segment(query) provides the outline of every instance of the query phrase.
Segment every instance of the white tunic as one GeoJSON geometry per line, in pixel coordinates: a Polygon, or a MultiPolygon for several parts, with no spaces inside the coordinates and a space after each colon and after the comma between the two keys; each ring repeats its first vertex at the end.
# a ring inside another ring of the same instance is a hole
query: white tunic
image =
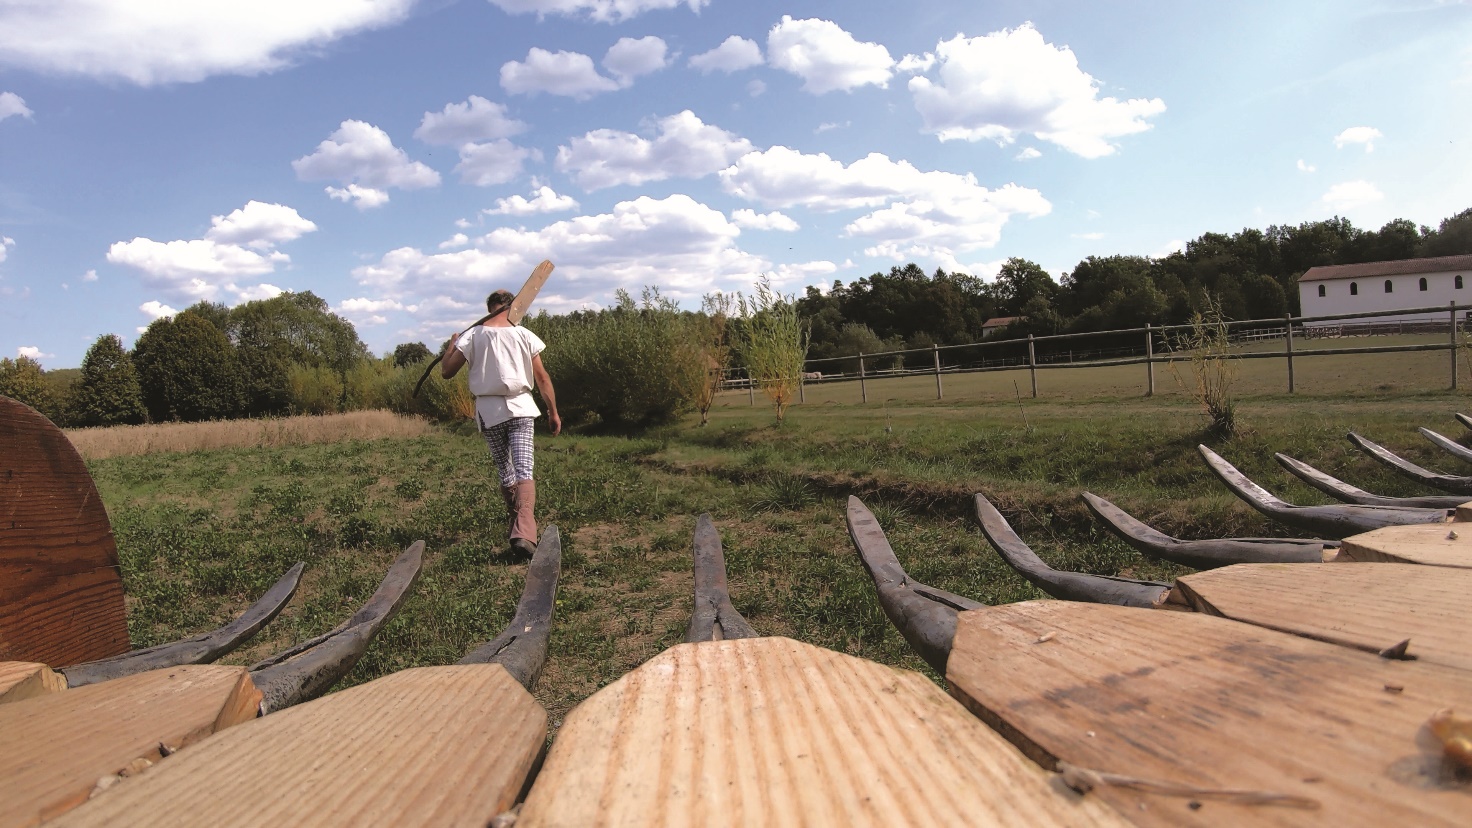
{"type": "Polygon", "coordinates": [[[515,417],[536,417],[541,413],[531,393],[534,383],[532,358],[544,351],[545,345],[536,334],[523,327],[497,327],[477,326],[462,334],[454,346],[466,357],[470,392],[476,396],[476,411],[482,428],[490,427],[515,417]]]}

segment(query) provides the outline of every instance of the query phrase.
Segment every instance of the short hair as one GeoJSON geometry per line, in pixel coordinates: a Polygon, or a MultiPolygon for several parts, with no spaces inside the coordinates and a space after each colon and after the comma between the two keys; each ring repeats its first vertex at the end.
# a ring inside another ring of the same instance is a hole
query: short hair
{"type": "Polygon", "coordinates": [[[504,289],[499,289],[488,295],[486,302],[488,312],[493,313],[498,313],[510,307],[515,297],[512,293],[504,289]]]}

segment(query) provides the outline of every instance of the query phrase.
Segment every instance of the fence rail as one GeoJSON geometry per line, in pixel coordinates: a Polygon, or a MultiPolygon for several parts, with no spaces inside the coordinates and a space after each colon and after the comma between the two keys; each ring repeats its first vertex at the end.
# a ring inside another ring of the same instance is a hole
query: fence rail
{"type": "MultiPolygon", "coordinates": [[[[1145,395],[1152,396],[1155,390],[1154,366],[1191,359],[1188,353],[1173,347],[1173,335],[1194,328],[1190,325],[1146,326],[1139,328],[987,340],[964,344],[808,359],[799,384],[799,402],[805,402],[804,385],[859,382],[861,401],[868,402],[867,383],[874,379],[934,375],[937,401],[944,398],[943,378],[950,375],[1028,369],[1031,379],[1031,397],[1038,397],[1037,372],[1041,370],[1136,365],[1145,365],[1145,395]],[[1125,343],[1080,349],[1072,343],[1089,338],[1125,343]],[[825,372],[814,366],[853,366],[853,370],[825,372]],[[943,363],[943,354],[954,356],[949,365],[943,363]],[[1126,343],[1133,336],[1137,344],[1126,343]]],[[[1447,351],[1450,356],[1450,389],[1457,389],[1458,357],[1458,332],[1472,324],[1472,312],[1459,319],[1457,313],[1472,310],[1472,306],[1453,303],[1443,306],[1356,313],[1331,316],[1238,320],[1222,323],[1231,342],[1244,343],[1283,340],[1284,350],[1237,353],[1233,359],[1285,359],[1287,392],[1295,394],[1294,361],[1296,357],[1437,351],[1447,351]],[[1335,348],[1295,348],[1295,340],[1341,338],[1448,332],[1448,342],[1442,343],[1335,348]],[[1384,317],[1439,314],[1440,318],[1384,321],[1384,317]]],[[[740,368],[728,369],[723,389],[746,389],[754,405],[758,385],[740,368]]]]}

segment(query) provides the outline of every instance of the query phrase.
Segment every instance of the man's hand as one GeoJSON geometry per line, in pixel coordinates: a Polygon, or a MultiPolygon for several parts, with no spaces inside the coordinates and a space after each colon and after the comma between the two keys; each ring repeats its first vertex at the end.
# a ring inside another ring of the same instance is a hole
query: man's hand
{"type": "Polygon", "coordinates": [[[557,411],[553,410],[549,412],[549,423],[551,427],[551,432],[553,436],[557,436],[560,432],[562,425],[561,419],[557,411]]]}

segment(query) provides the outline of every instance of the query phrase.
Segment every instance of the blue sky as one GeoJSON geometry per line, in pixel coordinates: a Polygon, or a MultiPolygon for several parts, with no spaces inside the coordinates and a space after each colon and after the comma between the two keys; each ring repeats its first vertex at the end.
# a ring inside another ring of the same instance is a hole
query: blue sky
{"type": "Polygon", "coordinates": [[[543,257],[558,265],[537,306],[555,312],[610,304],[615,289],[652,285],[691,308],[711,290],[746,290],[764,273],[785,291],[852,280],[908,262],[989,276],[1010,256],[1032,259],[1059,277],[1088,255],[1164,255],[1196,235],[1343,216],[1372,229],[1395,217],[1431,224],[1472,205],[1472,3],[1451,0],[1243,2],[769,2],[758,0],[271,0],[170,3],[129,0],[0,0],[0,356],[35,355],[47,368],[75,367],[98,334],[119,333],[129,345],[151,320],[204,299],[233,304],[285,290],[313,290],[351,321],[375,353],[406,341],[437,342],[476,317],[489,290],[517,286],[543,257]]]}

